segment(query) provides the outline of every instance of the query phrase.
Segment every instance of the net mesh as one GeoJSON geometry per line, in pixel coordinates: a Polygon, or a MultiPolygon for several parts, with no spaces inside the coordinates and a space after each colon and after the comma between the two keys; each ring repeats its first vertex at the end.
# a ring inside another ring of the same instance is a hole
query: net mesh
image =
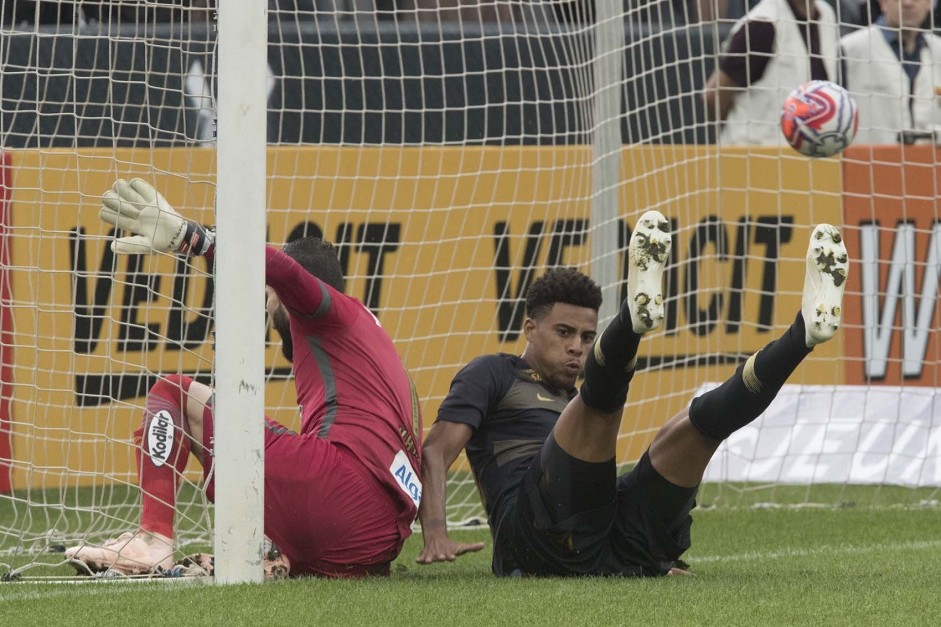
{"type": "MultiPolygon", "coordinates": [[[[638,459],[659,427],[697,394],[724,380],[744,358],[784,331],[800,308],[807,237],[817,222],[840,225],[852,259],[843,330],[802,365],[769,413],[722,446],[700,495],[701,505],[931,504],[937,495],[941,438],[935,419],[939,172],[934,146],[920,134],[911,145],[854,145],[840,158],[811,160],[782,145],[730,146],[707,118],[701,95],[735,19],[699,21],[699,13],[717,7],[663,2],[628,4],[611,16],[580,3],[404,3],[319,2],[273,3],[269,14],[268,241],[276,244],[307,234],[337,242],[351,292],[376,314],[395,341],[421,395],[426,430],[458,369],[480,353],[520,351],[525,287],[551,266],[614,267],[613,300],[625,294],[625,246],[638,215],[655,208],[671,219],[675,243],[666,278],[667,322],[645,339],[618,441],[618,461],[626,468],[638,459]],[[600,83],[602,62],[615,69],[617,81],[600,83]],[[611,212],[598,222],[599,197],[611,212]],[[617,38],[598,37],[613,24],[617,38]]],[[[0,300],[0,569],[23,575],[62,575],[63,545],[98,541],[136,527],[139,513],[132,433],[140,423],[146,392],[160,375],[178,371],[210,384],[213,374],[211,269],[200,259],[114,257],[107,246],[113,235],[97,219],[100,194],[118,177],[148,179],[184,216],[213,224],[215,189],[215,85],[220,72],[212,10],[143,4],[132,13],[97,13],[63,1],[58,25],[36,25],[37,14],[5,18],[1,35],[0,300]]],[[[182,548],[208,545],[213,516],[194,461],[183,476],[176,521],[182,548]]],[[[295,428],[298,416],[289,365],[268,333],[268,416],[295,428]]],[[[464,457],[451,468],[447,517],[454,524],[486,520],[464,457]]],[[[858,29],[864,17],[839,12],[837,26],[845,33],[858,29]]],[[[759,87],[741,96],[762,102],[759,87]]],[[[869,96],[849,88],[862,107],[869,96]]]]}

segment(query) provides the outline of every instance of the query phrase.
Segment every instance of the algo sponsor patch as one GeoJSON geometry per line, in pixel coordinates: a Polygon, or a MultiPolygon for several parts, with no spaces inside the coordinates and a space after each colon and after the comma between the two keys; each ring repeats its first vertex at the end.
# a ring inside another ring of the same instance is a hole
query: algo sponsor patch
{"type": "Polygon", "coordinates": [[[400,450],[396,455],[389,469],[396,483],[408,497],[410,497],[417,507],[420,503],[422,490],[422,484],[418,475],[415,471],[408,459],[407,455],[404,451],[400,450]]]}

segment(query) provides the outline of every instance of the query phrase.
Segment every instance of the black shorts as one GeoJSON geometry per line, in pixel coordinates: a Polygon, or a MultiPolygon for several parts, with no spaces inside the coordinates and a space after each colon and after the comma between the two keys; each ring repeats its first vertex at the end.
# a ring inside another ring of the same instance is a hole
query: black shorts
{"type": "Polygon", "coordinates": [[[493,570],[496,575],[577,576],[664,576],[690,545],[691,511],[696,502],[691,499],[674,518],[682,521],[671,533],[646,495],[637,467],[615,480],[615,496],[609,504],[558,521],[539,488],[542,472],[538,457],[522,479],[515,499],[507,502],[495,521],[493,570]]]}

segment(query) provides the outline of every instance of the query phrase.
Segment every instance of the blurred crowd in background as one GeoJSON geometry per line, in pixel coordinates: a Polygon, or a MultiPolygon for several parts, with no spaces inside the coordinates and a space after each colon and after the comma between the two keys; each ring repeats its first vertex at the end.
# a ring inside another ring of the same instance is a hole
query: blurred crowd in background
{"type": "MultiPolygon", "coordinates": [[[[270,19],[305,19],[329,14],[339,20],[374,13],[378,19],[432,21],[510,22],[536,18],[559,23],[589,23],[594,20],[596,2],[605,0],[269,0],[270,19]]],[[[202,22],[213,20],[216,0],[0,0],[0,22],[4,28],[28,29],[37,26],[81,26],[110,23],[167,23],[202,22]]],[[[627,19],[633,24],[680,25],[720,21],[734,21],[743,16],[759,0],[624,0],[627,19]]],[[[834,5],[840,24],[867,26],[879,16],[880,8],[877,0],[827,0],[834,5]]],[[[941,21],[934,10],[927,26],[941,27],[941,21]]]]}

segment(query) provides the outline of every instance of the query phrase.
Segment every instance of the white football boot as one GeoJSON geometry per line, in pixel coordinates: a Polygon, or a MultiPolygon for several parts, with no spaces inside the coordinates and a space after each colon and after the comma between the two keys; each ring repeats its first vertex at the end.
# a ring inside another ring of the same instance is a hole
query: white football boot
{"type": "Polygon", "coordinates": [[[664,319],[664,303],[662,281],[662,274],[672,246],[672,237],[669,223],[659,211],[647,211],[638,220],[631,236],[628,252],[628,283],[627,302],[634,332],[640,334],[656,329],[661,325],[664,319]]]}
{"type": "Polygon", "coordinates": [[[92,574],[110,571],[116,574],[131,575],[156,574],[168,571],[173,566],[173,540],[162,535],[141,530],[137,532],[127,532],[115,539],[109,540],[100,545],[80,545],[66,550],[66,558],[79,574],[92,574]]]}
{"type": "Polygon", "coordinates": [[[849,263],[847,252],[842,236],[836,228],[828,224],[820,224],[814,230],[811,236],[806,257],[806,271],[801,310],[805,325],[805,336],[806,344],[809,348],[830,340],[841,325],[842,303],[849,263]]]}

